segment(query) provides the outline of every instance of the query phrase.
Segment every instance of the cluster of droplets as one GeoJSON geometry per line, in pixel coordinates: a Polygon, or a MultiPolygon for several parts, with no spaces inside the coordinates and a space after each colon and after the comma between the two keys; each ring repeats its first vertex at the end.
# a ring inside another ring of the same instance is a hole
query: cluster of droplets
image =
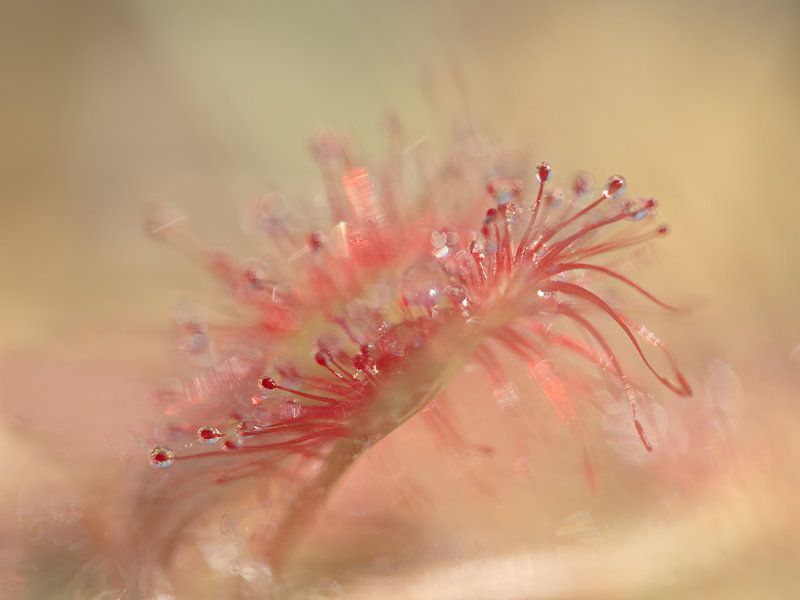
{"type": "MultiPolygon", "coordinates": [[[[481,291],[503,277],[523,276],[524,268],[530,269],[537,252],[546,258],[570,248],[581,239],[575,233],[564,242],[556,237],[564,227],[583,217],[604,201],[621,199],[626,191],[626,180],[616,174],[607,179],[598,198],[563,220],[549,225],[538,225],[536,220],[543,203],[555,204],[563,201],[564,193],[561,189],[544,191],[552,175],[552,165],[542,161],[534,169],[538,192],[526,230],[514,250],[511,229],[525,212],[521,207],[524,188],[522,180],[515,178],[496,179],[487,184],[486,189],[497,205],[487,210],[478,234],[466,235],[451,227],[435,229],[429,239],[434,249],[406,269],[397,286],[397,299],[406,319],[392,328],[385,322],[374,330],[375,340],[356,339],[346,318],[334,319],[360,347],[358,352],[349,356],[320,347],[313,358],[334,383],[319,383],[319,378],[305,378],[305,386],[315,388],[314,392],[278,383],[272,376],[261,376],[256,383],[260,392],[250,398],[252,407],[259,407],[275,390],[288,394],[293,409],[281,423],[287,429],[308,419],[304,402],[309,401],[319,415],[324,408],[338,418],[377,386],[380,361],[401,360],[406,348],[399,340],[404,327],[414,332],[422,343],[426,340],[413,309],[422,309],[424,317],[438,319],[444,307],[447,314],[471,319],[473,306],[480,303],[481,291]]],[[[230,433],[224,433],[213,424],[202,425],[196,431],[196,441],[203,445],[218,447],[227,453],[243,449],[246,437],[270,433],[270,427],[239,420],[230,433]]],[[[251,261],[236,284],[243,298],[265,293],[291,301],[293,294],[290,287],[268,279],[263,262],[251,261]]],[[[365,170],[354,174],[349,171],[345,184],[346,194],[357,199],[361,211],[374,211],[375,189],[365,170]]],[[[187,352],[196,354],[206,352],[210,343],[208,330],[202,322],[188,318],[180,325],[181,347],[187,352]]],[[[658,204],[654,199],[622,200],[620,216],[639,222],[654,212],[658,204]]],[[[150,451],[150,463],[156,468],[167,468],[183,457],[166,447],[158,445],[150,451]]],[[[312,255],[327,253],[325,235],[314,231],[305,238],[306,251],[312,255]]],[[[590,194],[593,184],[590,176],[582,173],[575,179],[572,189],[574,200],[580,199],[590,194]]],[[[565,284],[541,285],[537,291],[538,297],[549,302],[566,290],[565,284]]],[[[223,258],[211,259],[212,270],[227,277],[229,265],[223,258]]],[[[342,159],[329,148],[325,153],[325,160],[342,159]]],[[[588,221],[580,232],[589,231],[597,227],[597,223],[588,221]]],[[[270,215],[265,222],[271,230],[278,226],[270,215]]],[[[661,225],[654,232],[659,235],[668,233],[667,225],[661,225]]],[[[646,446],[647,440],[637,420],[636,427],[646,446]]],[[[563,272],[554,281],[563,282],[563,272]]],[[[291,314],[284,320],[292,324],[291,314]]],[[[292,327],[302,327],[302,321],[292,327]]]]}

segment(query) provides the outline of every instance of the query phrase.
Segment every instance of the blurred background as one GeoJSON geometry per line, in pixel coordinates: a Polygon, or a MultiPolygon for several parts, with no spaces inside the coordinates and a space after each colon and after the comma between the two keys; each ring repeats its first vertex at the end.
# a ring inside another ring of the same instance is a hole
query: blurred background
{"type": "MultiPolygon", "coordinates": [[[[142,215],[149,202],[180,205],[204,240],[235,249],[241,243],[239,206],[269,190],[304,199],[320,185],[306,146],[309,136],[329,127],[347,132],[363,157],[378,156],[385,146],[385,119],[392,111],[401,117],[411,140],[426,136],[444,148],[457,122],[467,117],[492,138],[523,146],[535,157],[553,163],[557,179],[585,169],[600,179],[617,171],[627,177],[631,191],[658,198],[673,232],[639,280],[671,299],[697,301],[701,307],[689,316],[664,321],[665,336],[692,369],[699,388],[718,386],[738,403],[740,430],[728,447],[739,456],[734,476],[694,505],[679,543],[688,549],[706,547],[704,569],[664,569],[669,575],[566,563],[544,569],[559,574],[540,595],[534,583],[541,574],[530,560],[404,575],[412,597],[474,597],[457,587],[466,581],[478,597],[791,598],[796,594],[800,523],[792,505],[798,491],[797,370],[800,365],[800,244],[797,233],[800,211],[795,195],[800,141],[800,5],[796,2],[546,2],[536,1],[260,2],[81,0],[0,1],[0,346],[9,365],[3,376],[30,370],[29,379],[46,379],[49,364],[70,361],[139,381],[162,359],[160,334],[176,301],[213,299],[214,287],[204,274],[143,234],[142,215]],[[481,595],[470,578],[520,580],[520,596],[504,588],[481,595]],[[442,586],[454,594],[434,596],[442,586]]],[[[4,497],[12,498],[16,484],[12,470],[0,479],[4,497]]],[[[620,562],[638,554],[622,543],[614,555],[620,562]]],[[[686,560],[673,550],[655,555],[654,561],[686,560]]],[[[366,579],[357,590],[366,597],[375,597],[366,579]]]]}

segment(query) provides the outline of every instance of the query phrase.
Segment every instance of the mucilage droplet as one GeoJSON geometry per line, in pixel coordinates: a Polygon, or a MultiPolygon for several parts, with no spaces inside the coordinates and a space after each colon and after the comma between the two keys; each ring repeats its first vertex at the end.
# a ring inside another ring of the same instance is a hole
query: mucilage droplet
{"type": "Polygon", "coordinates": [[[620,197],[625,192],[626,186],[626,181],[623,176],[615,175],[608,178],[605,185],[603,195],[610,199],[615,199],[620,197]]]}
{"type": "Polygon", "coordinates": [[[156,446],[151,450],[149,455],[150,459],[150,463],[153,467],[161,469],[169,467],[174,463],[175,453],[170,449],[163,446],[156,446]]]}
{"type": "Polygon", "coordinates": [[[220,430],[215,427],[211,425],[205,425],[198,428],[197,433],[198,440],[204,443],[209,444],[213,444],[217,442],[220,438],[221,434],[220,430]]]}

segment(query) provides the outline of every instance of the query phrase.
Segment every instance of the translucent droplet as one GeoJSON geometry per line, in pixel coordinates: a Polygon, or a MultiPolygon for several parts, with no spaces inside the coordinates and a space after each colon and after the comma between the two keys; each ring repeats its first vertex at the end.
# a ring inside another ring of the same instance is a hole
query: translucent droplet
{"type": "Polygon", "coordinates": [[[242,448],[244,444],[244,440],[241,436],[237,435],[231,435],[225,439],[222,446],[224,450],[229,451],[234,451],[238,450],[242,448]]]}
{"type": "Polygon", "coordinates": [[[285,232],[287,217],[289,213],[289,200],[279,193],[271,192],[265,194],[253,202],[242,211],[241,218],[242,227],[247,233],[256,235],[261,234],[273,235],[285,232]]]}
{"type": "Polygon", "coordinates": [[[625,192],[626,186],[626,181],[623,176],[615,175],[608,178],[605,184],[603,195],[606,197],[612,199],[618,198],[625,192]]]}
{"type": "Polygon", "coordinates": [[[437,308],[443,300],[445,292],[449,286],[449,280],[438,262],[431,260],[413,266],[406,271],[400,284],[400,292],[409,305],[423,307],[429,310],[437,308]]]}
{"type": "Polygon", "coordinates": [[[211,342],[206,321],[198,309],[191,305],[185,305],[179,307],[174,317],[179,350],[188,354],[202,354],[208,350],[211,342]]]}
{"type": "Polygon", "coordinates": [[[519,197],[523,189],[523,183],[520,179],[512,178],[500,178],[493,180],[487,184],[487,192],[493,196],[499,207],[504,205],[519,197]]]}
{"type": "Polygon", "coordinates": [[[239,437],[243,437],[249,432],[255,432],[261,430],[261,426],[254,422],[250,421],[243,420],[238,422],[234,425],[235,435],[239,437]]]}
{"type": "Polygon", "coordinates": [[[502,206],[502,213],[506,221],[510,225],[515,224],[523,214],[523,210],[521,206],[516,202],[508,202],[502,206]]]}
{"type": "Polygon", "coordinates": [[[166,468],[171,466],[174,462],[175,453],[170,449],[163,446],[155,446],[150,452],[149,456],[151,465],[157,468],[166,468]]]}
{"type": "Polygon", "coordinates": [[[462,286],[457,284],[448,287],[446,291],[447,297],[451,300],[454,305],[465,305],[465,303],[468,303],[468,293],[466,289],[462,286]]]}
{"type": "Polygon", "coordinates": [[[179,347],[180,351],[189,354],[201,354],[205,352],[209,349],[210,343],[209,337],[203,332],[196,331],[191,333],[185,333],[179,347]]]}
{"type": "Polygon", "coordinates": [[[566,195],[563,189],[557,187],[556,189],[546,192],[543,197],[544,202],[549,205],[554,207],[562,205],[566,198],[566,195]]]}
{"type": "Polygon", "coordinates": [[[243,280],[247,290],[254,292],[258,292],[266,290],[269,286],[267,276],[266,265],[260,261],[255,260],[251,260],[244,265],[243,274],[243,280]]]}
{"type": "Polygon", "coordinates": [[[431,243],[434,249],[441,248],[447,244],[447,233],[443,231],[434,231],[431,235],[431,243]]]}
{"type": "Polygon", "coordinates": [[[436,258],[441,259],[446,257],[449,253],[447,231],[434,231],[431,235],[431,244],[433,248],[432,253],[436,258]]]}
{"type": "Polygon", "coordinates": [[[259,381],[259,387],[264,390],[272,390],[276,388],[277,384],[273,378],[264,376],[259,381]]]}
{"type": "Polygon", "coordinates": [[[543,161],[538,164],[536,168],[536,178],[539,183],[543,183],[549,180],[551,174],[552,168],[550,164],[543,161]]]}
{"type": "Polygon", "coordinates": [[[625,208],[628,212],[629,216],[632,220],[641,220],[653,214],[659,203],[655,199],[649,198],[647,199],[642,199],[636,202],[632,202],[625,208]]]}
{"type": "Polygon", "coordinates": [[[237,519],[237,515],[229,513],[225,513],[220,520],[220,532],[226,536],[237,536],[240,534],[239,529],[239,525],[237,519]]]}
{"type": "Polygon", "coordinates": [[[221,436],[221,432],[215,427],[211,425],[204,425],[197,430],[197,434],[198,440],[204,443],[209,444],[213,444],[217,442],[221,436]]]}

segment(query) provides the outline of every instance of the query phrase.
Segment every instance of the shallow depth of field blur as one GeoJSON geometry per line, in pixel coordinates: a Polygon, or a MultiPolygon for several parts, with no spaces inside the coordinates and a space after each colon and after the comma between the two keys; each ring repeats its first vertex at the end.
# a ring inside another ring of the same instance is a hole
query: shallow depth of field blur
{"type": "MultiPolygon", "coordinates": [[[[714,463],[707,486],[684,493],[648,485],[646,469],[598,500],[582,488],[580,469],[552,469],[539,488],[522,492],[493,472],[493,462],[471,464],[468,471],[487,477],[490,492],[466,484],[457,495],[437,486],[436,451],[417,441],[389,478],[401,477],[420,489],[420,516],[363,508],[380,524],[353,549],[380,547],[380,537],[397,535],[396,544],[430,549],[430,560],[406,561],[402,570],[350,577],[342,588],[348,597],[535,598],[790,598],[800,594],[799,440],[800,328],[800,204],[796,197],[800,141],[800,6],[795,2],[572,2],[506,1],[288,2],[24,1],[0,0],[0,333],[2,406],[20,407],[46,425],[20,435],[13,409],[0,420],[0,577],[20,577],[8,557],[31,529],[21,505],[69,475],[53,456],[66,455],[83,476],[143,410],[149,383],[169,355],[165,333],[174,303],[187,299],[213,309],[217,287],[198,268],[142,233],[143,206],[166,201],[184,209],[201,238],[247,255],[240,229],[240,205],[269,190],[305,198],[320,186],[306,140],[324,128],[346,131],[360,156],[378,156],[384,147],[384,117],[392,111],[402,119],[412,140],[425,136],[440,150],[467,115],[490,138],[523,147],[536,159],[552,162],[556,181],[586,169],[599,180],[618,171],[627,177],[630,191],[657,197],[673,234],[658,243],[636,278],[667,299],[698,306],[689,316],[653,316],[653,323],[686,366],[698,396],[687,400],[663,395],[662,403],[695,403],[725,412],[724,427],[698,407],[708,429],[726,429],[697,464],[714,463]],[[613,532],[598,524],[597,510],[614,523],[613,532]]],[[[479,435],[502,440],[502,419],[479,435]]],[[[333,581],[337,570],[321,557],[317,560],[333,581]]]]}

